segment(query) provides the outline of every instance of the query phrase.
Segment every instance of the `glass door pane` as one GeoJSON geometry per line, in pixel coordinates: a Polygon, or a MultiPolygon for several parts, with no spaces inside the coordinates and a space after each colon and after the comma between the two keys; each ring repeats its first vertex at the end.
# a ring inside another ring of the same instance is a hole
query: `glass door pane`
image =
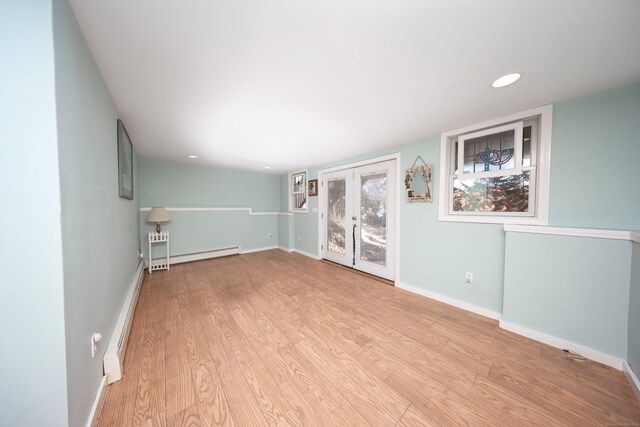
{"type": "Polygon", "coordinates": [[[384,266],[386,265],[387,243],[387,202],[388,198],[387,177],[387,172],[382,172],[362,176],[360,190],[360,260],[384,266]]]}
{"type": "Polygon", "coordinates": [[[346,255],[346,182],[344,178],[340,178],[327,181],[328,187],[327,222],[327,250],[338,255],[346,255]]]}

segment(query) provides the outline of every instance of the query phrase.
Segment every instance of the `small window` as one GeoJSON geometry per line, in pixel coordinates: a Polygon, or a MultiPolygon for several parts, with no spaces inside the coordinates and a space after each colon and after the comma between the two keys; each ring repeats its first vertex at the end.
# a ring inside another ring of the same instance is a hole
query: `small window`
{"type": "Polygon", "coordinates": [[[289,210],[295,212],[307,212],[307,173],[305,170],[289,174],[290,191],[289,206],[289,210]]]}
{"type": "Polygon", "coordinates": [[[527,223],[546,224],[548,208],[549,157],[551,105],[520,114],[443,134],[441,140],[441,175],[440,220],[451,221],[505,223],[527,223]]]}

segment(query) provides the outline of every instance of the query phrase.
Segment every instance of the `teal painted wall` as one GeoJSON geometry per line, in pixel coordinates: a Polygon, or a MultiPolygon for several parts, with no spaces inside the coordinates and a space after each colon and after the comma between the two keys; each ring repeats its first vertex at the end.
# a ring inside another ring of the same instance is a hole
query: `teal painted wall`
{"type": "MultiPolygon", "coordinates": [[[[162,228],[170,232],[170,255],[181,255],[239,246],[244,250],[249,250],[279,245],[278,212],[280,208],[281,178],[277,175],[265,174],[141,158],[139,162],[140,202],[141,207],[161,206],[165,207],[216,208],[252,208],[254,212],[270,212],[270,215],[249,215],[246,211],[223,212],[170,212],[173,221],[163,224],[162,228]]],[[[145,255],[147,254],[146,234],[155,228],[155,224],[146,223],[147,212],[139,212],[140,237],[145,255]]],[[[163,256],[165,248],[154,244],[153,258],[163,256]]]]}
{"type": "Polygon", "coordinates": [[[293,239],[293,220],[291,215],[278,215],[278,246],[285,249],[289,250],[294,248],[293,239]]]}
{"type": "Polygon", "coordinates": [[[600,351],[623,359],[627,358],[627,336],[629,316],[629,296],[631,245],[630,241],[518,233],[508,232],[506,238],[505,283],[503,320],[600,351]]]}
{"type": "MultiPolygon", "coordinates": [[[[174,256],[223,249],[240,246],[242,250],[250,250],[278,245],[278,215],[250,215],[246,212],[169,212],[172,219],[169,223],[162,223],[162,229],[170,232],[170,255],[174,256]],[[271,233],[271,240],[267,237],[271,233]]],[[[146,237],[148,233],[155,230],[155,224],[145,222],[148,212],[140,212],[141,238],[145,245],[143,249],[145,256],[148,252],[146,237]]],[[[163,257],[166,252],[164,244],[154,244],[152,250],[153,258],[163,257]]]]}
{"type": "Polygon", "coordinates": [[[634,242],[632,250],[632,260],[630,278],[629,308],[628,329],[628,355],[627,359],[636,376],[640,379],[640,243],[634,242]]]}
{"type": "Polygon", "coordinates": [[[162,206],[169,207],[250,207],[257,212],[278,212],[280,205],[280,177],[275,175],[196,165],[186,163],[172,162],[141,158],[139,162],[140,190],[140,207],[162,206]]]}
{"type": "Polygon", "coordinates": [[[281,175],[279,178],[279,182],[280,186],[279,190],[280,196],[279,195],[280,205],[280,212],[288,212],[288,175],[281,175]]]}
{"type": "Polygon", "coordinates": [[[3,202],[0,212],[0,260],[2,275],[0,307],[0,426],[64,426],[68,425],[66,383],[64,309],[60,191],[57,144],[52,11],[51,1],[4,0],[0,4],[0,94],[0,174],[3,184],[0,188],[0,197],[3,202]]]}
{"type": "Polygon", "coordinates": [[[550,210],[549,221],[550,225],[558,226],[634,230],[640,229],[640,193],[636,186],[640,179],[638,160],[640,156],[640,84],[631,85],[579,98],[555,105],[554,110],[551,173],[550,210]]]}
{"type": "MultiPolygon", "coordinates": [[[[640,197],[635,196],[625,183],[639,181],[639,170],[633,166],[635,159],[640,158],[640,82],[631,85],[594,94],[554,105],[549,224],[554,226],[623,229],[640,229],[640,197]],[[615,168],[603,170],[603,147],[613,153],[624,153],[617,157],[615,168]]],[[[440,136],[435,135],[419,141],[412,142],[315,167],[309,167],[309,179],[317,178],[318,170],[397,152],[401,153],[403,170],[411,166],[417,155],[421,155],[426,162],[433,165],[433,203],[407,204],[401,196],[400,217],[400,278],[401,282],[500,313],[502,309],[504,276],[505,238],[502,225],[443,222],[438,221],[440,136]],[[463,284],[466,271],[474,272],[474,283],[470,285],[463,284]]],[[[296,249],[314,253],[318,251],[318,214],[294,214],[294,244],[296,249]]],[[[311,198],[311,206],[317,206],[317,198],[311,198]]],[[[283,198],[287,191],[283,186],[283,198]]]]}
{"type": "MultiPolygon", "coordinates": [[[[64,289],[69,425],[80,426],[86,423],[103,374],[102,358],[138,263],[139,205],[137,199],[127,200],[118,197],[118,168],[116,126],[118,113],[71,10],[66,0],[53,0],[53,27],[56,73],[56,97],[62,216],[62,229],[64,269],[64,289]],[[101,332],[104,338],[100,344],[97,357],[91,358],[89,342],[93,332],[101,332]]],[[[134,186],[134,197],[138,193],[134,186]]]]}

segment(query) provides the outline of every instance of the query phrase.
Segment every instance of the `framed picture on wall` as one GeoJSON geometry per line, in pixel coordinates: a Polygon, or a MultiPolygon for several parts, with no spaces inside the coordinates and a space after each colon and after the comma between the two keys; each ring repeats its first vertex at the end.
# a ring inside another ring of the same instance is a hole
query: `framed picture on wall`
{"type": "Polygon", "coordinates": [[[317,196],[318,192],[318,188],[317,185],[318,181],[317,179],[313,179],[308,181],[308,195],[311,196],[317,196]]]}
{"type": "Polygon", "coordinates": [[[118,118],[117,123],[117,140],[118,162],[118,174],[119,196],[126,199],[133,200],[133,152],[132,143],[122,121],[118,118]]]}

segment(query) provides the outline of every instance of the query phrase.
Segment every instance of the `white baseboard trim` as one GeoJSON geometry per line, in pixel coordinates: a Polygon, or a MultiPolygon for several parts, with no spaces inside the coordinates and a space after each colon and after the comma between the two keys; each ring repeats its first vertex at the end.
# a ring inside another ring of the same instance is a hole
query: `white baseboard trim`
{"type": "Polygon", "coordinates": [[[278,246],[274,245],[275,246],[270,246],[252,249],[244,250],[243,251],[240,247],[240,254],[247,254],[251,253],[258,252],[275,249],[278,249],[278,246]]]}
{"type": "Polygon", "coordinates": [[[89,427],[95,427],[97,424],[98,418],[104,402],[105,393],[104,392],[106,388],[107,384],[107,378],[105,374],[102,378],[97,391],[86,426],[89,427]]]}
{"type": "Polygon", "coordinates": [[[492,319],[499,320],[501,319],[501,314],[497,312],[471,304],[440,294],[397,281],[396,283],[396,287],[429,298],[475,313],[492,319]]]}
{"type": "Polygon", "coordinates": [[[626,360],[623,365],[623,370],[628,379],[633,390],[639,402],[640,400],[640,381],[631,367],[626,360]]]}
{"type": "Polygon", "coordinates": [[[144,275],[143,270],[144,263],[140,261],[133,277],[123,305],[120,312],[103,359],[103,364],[104,372],[108,385],[122,378],[123,362],[125,356],[128,339],[133,320],[135,309],[144,275]]]}
{"type": "Polygon", "coordinates": [[[619,358],[582,345],[524,327],[502,320],[498,323],[501,328],[509,331],[518,334],[563,350],[568,349],[584,357],[592,360],[612,367],[618,370],[622,370],[625,360],[619,358]]]}
{"type": "Polygon", "coordinates": [[[305,256],[312,258],[316,260],[320,260],[322,258],[315,254],[298,249],[295,249],[295,248],[290,251],[292,251],[305,256]]]}
{"type": "Polygon", "coordinates": [[[290,252],[289,253],[294,251],[295,250],[291,248],[287,248],[283,246],[278,246],[278,249],[282,250],[286,252],[290,252]]]}

